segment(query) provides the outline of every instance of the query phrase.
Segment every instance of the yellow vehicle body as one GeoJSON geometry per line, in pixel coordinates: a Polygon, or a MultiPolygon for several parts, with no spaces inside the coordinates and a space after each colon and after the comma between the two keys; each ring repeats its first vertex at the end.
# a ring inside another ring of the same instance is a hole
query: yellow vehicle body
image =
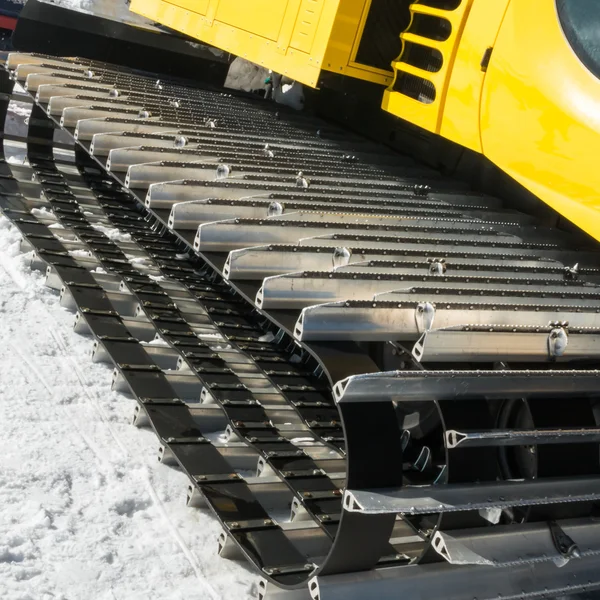
{"type": "Polygon", "coordinates": [[[484,154],[507,173],[565,217],[595,238],[600,240],[600,170],[597,165],[600,154],[600,80],[584,66],[568,44],[558,19],[554,2],[540,2],[536,0],[512,0],[503,22],[485,81],[481,106],[481,135],[484,154]]]}
{"type": "Polygon", "coordinates": [[[292,0],[278,2],[257,0],[132,0],[131,10],[184,33],[316,88],[321,69],[382,85],[382,109],[485,156],[539,198],[590,235],[600,240],[600,170],[596,164],[600,149],[600,80],[583,64],[565,38],[555,0],[417,0],[408,6],[411,18],[407,28],[398,32],[401,50],[387,70],[358,62],[365,25],[376,0],[292,0]]]}
{"type": "Polygon", "coordinates": [[[550,0],[463,0],[453,11],[414,4],[409,7],[413,15],[430,14],[451,23],[453,33],[447,41],[439,42],[411,33],[412,24],[402,35],[403,52],[394,64],[395,81],[384,93],[383,109],[484,155],[522,185],[584,231],[600,241],[600,170],[597,166],[597,158],[600,154],[600,80],[584,66],[567,42],[558,17],[556,3],[550,0]],[[443,57],[442,69],[433,73],[408,64],[406,56],[407,42],[437,48],[443,57]],[[436,90],[435,97],[424,95],[416,99],[397,90],[406,73],[420,78],[436,90]],[[489,66],[481,65],[489,51],[489,66]]]}
{"type": "Polygon", "coordinates": [[[488,49],[493,47],[503,18],[510,0],[457,0],[449,5],[457,7],[450,9],[438,8],[419,3],[410,4],[411,22],[407,30],[401,33],[402,51],[398,59],[393,62],[395,77],[393,84],[385,91],[382,106],[386,110],[432,132],[440,135],[478,152],[482,152],[479,109],[485,76],[481,62],[488,49]],[[442,24],[438,28],[428,25],[428,21],[442,24]],[[423,50],[429,54],[423,57],[423,50]]]}
{"type": "Polygon", "coordinates": [[[357,59],[361,37],[372,0],[290,0],[284,1],[262,0],[132,0],[130,10],[178,31],[299,81],[311,87],[317,87],[321,69],[389,86],[393,77],[391,65],[380,68],[360,63],[357,59]]]}

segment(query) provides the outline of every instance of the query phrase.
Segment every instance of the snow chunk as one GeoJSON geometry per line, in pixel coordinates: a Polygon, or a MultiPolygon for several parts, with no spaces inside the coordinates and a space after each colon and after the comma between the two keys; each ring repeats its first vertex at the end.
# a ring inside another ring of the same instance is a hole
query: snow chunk
{"type": "Polygon", "coordinates": [[[141,345],[158,346],[165,347],[169,347],[169,345],[163,338],[157,337],[156,338],[149,342],[140,342],[141,345]]]}
{"type": "Polygon", "coordinates": [[[48,217],[55,218],[55,215],[45,207],[42,207],[38,208],[32,208],[30,213],[36,216],[48,218],[48,217]]]}
{"type": "Polygon", "coordinates": [[[30,115],[32,108],[31,104],[11,100],[9,103],[8,111],[13,114],[18,116],[27,117],[30,115]]]}
{"type": "Polygon", "coordinates": [[[93,228],[107,236],[110,240],[115,241],[129,242],[132,240],[131,235],[123,232],[116,228],[107,227],[103,225],[96,223],[92,223],[91,225],[93,228]]]}
{"type": "Polygon", "coordinates": [[[148,258],[146,257],[138,257],[131,255],[126,255],[126,257],[132,265],[141,265],[145,264],[148,260],[148,258]]]}
{"type": "Polygon", "coordinates": [[[80,249],[76,249],[74,250],[70,250],[69,253],[71,256],[84,258],[88,258],[92,255],[91,254],[88,250],[80,249]]]}
{"type": "Polygon", "coordinates": [[[299,438],[294,438],[289,441],[293,444],[309,444],[316,443],[318,442],[314,439],[309,437],[297,437],[299,438]]]}
{"type": "Polygon", "coordinates": [[[198,332],[197,337],[201,339],[215,339],[221,341],[225,340],[224,339],[224,338],[221,334],[217,333],[199,333],[198,332]]]}
{"type": "Polygon", "coordinates": [[[202,436],[209,440],[213,443],[226,443],[228,439],[225,429],[224,431],[212,432],[204,434],[202,436]]]}
{"type": "Polygon", "coordinates": [[[269,343],[275,340],[275,336],[272,332],[268,332],[268,333],[258,338],[258,341],[261,342],[269,343]]]}

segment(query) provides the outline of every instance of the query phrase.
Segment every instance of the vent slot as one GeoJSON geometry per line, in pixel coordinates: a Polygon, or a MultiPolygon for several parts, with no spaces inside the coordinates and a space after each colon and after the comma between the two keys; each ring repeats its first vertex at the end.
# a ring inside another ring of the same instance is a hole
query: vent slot
{"type": "Polygon", "coordinates": [[[471,3],[464,0],[415,0],[410,4],[411,21],[407,29],[401,33],[402,51],[398,59],[393,62],[395,77],[393,84],[385,93],[383,106],[388,112],[407,119],[426,130],[440,134],[444,109],[445,88],[449,83],[453,51],[460,42],[462,28],[468,16],[471,3]]]}
{"type": "Polygon", "coordinates": [[[462,1],[463,0],[418,0],[414,3],[442,10],[452,11],[459,7],[462,1]]]}
{"type": "Polygon", "coordinates": [[[436,41],[442,42],[447,40],[450,36],[452,32],[452,25],[448,20],[434,16],[418,13],[413,15],[413,20],[407,32],[436,41]]]}
{"type": "Polygon", "coordinates": [[[409,26],[411,17],[409,8],[410,2],[395,0],[372,0],[356,56],[355,62],[391,72],[391,62],[397,58],[401,50],[400,33],[409,26]]]}
{"type": "Polygon", "coordinates": [[[407,73],[399,71],[394,84],[393,89],[400,93],[424,104],[432,104],[436,98],[436,89],[433,83],[423,78],[407,73]]]}
{"type": "Polygon", "coordinates": [[[434,104],[437,94],[436,85],[441,84],[440,74],[444,69],[446,45],[452,36],[454,16],[453,12],[461,5],[462,0],[416,0],[410,7],[412,18],[407,30],[400,36],[403,43],[402,52],[398,60],[394,65],[396,72],[396,80],[393,85],[393,90],[405,95],[424,104],[434,104]],[[437,14],[431,14],[432,11],[448,11],[448,19],[442,17],[437,14]],[[431,72],[431,76],[426,75],[431,72]]]}
{"type": "Polygon", "coordinates": [[[410,42],[405,42],[404,51],[400,62],[408,64],[429,72],[435,73],[440,71],[443,65],[443,55],[439,50],[422,45],[410,42]]]}

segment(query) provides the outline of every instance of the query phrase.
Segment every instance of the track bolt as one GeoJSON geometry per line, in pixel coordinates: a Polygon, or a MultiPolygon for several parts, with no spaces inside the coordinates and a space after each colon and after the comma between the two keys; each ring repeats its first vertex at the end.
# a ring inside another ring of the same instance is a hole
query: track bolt
{"type": "Polygon", "coordinates": [[[267,210],[267,215],[268,217],[279,216],[283,214],[285,209],[283,204],[279,202],[271,202],[267,210]]]}
{"type": "Polygon", "coordinates": [[[304,176],[302,171],[299,171],[296,178],[296,187],[304,189],[308,189],[310,186],[310,180],[304,176]]]}
{"type": "Polygon", "coordinates": [[[187,137],[183,136],[176,136],[174,140],[174,144],[176,148],[181,148],[185,147],[188,143],[187,137]]]}
{"type": "Polygon", "coordinates": [[[226,179],[230,174],[232,170],[232,169],[229,165],[222,163],[217,166],[216,173],[216,178],[219,179],[226,179]]]}

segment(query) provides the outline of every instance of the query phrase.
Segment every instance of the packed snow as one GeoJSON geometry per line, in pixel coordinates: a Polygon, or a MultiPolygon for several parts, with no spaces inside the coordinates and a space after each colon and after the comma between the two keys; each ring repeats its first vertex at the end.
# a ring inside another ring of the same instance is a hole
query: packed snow
{"type": "MultiPolygon", "coordinates": [[[[231,64],[224,86],[227,88],[251,91],[265,88],[265,80],[272,75],[272,71],[237,56],[231,64]]],[[[276,103],[289,106],[296,110],[302,110],[304,107],[305,98],[302,84],[293,81],[286,77],[281,86],[276,87],[274,94],[274,99],[276,103]]]]}
{"type": "MultiPolygon", "coordinates": [[[[60,307],[57,294],[45,287],[42,274],[29,270],[30,255],[19,251],[19,233],[0,215],[0,457],[0,600],[249,600],[256,597],[258,576],[245,563],[225,560],[216,555],[219,525],[208,509],[188,509],[185,504],[188,479],[181,472],[157,463],[158,440],[150,430],[136,429],[130,423],[136,401],[110,390],[111,371],[108,365],[91,363],[91,339],[79,336],[72,331],[73,315],[60,307]]],[[[21,132],[31,106],[11,102],[6,124],[8,134],[21,132]]],[[[234,78],[234,87],[246,88],[251,78],[264,86],[264,69],[248,74],[248,64],[240,64],[234,78]]],[[[290,85],[278,92],[277,101],[302,109],[302,85],[290,85]]],[[[15,144],[7,159],[10,164],[27,164],[25,145],[15,144]]],[[[127,242],[132,238],[116,229],[93,225],[113,240],[127,242]]],[[[89,0],[53,0],[57,4],[85,10],[89,0]]],[[[221,335],[207,333],[203,338],[223,340],[221,335]]],[[[54,230],[64,229],[60,222],[49,225],[54,230]]],[[[104,3],[116,11],[121,4],[104,3]]],[[[149,275],[158,282],[163,277],[149,275]]]]}
{"type": "Polygon", "coordinates": [[[41,0],[44,2],[75,10],[82,12],[96,14],[106,18],[126,22],[136,23],[142,25],[148,25],[151,23],[146,19],[130,11],[128,4],[128,0],[41,0]]]}
{"type": "Polygon", "coordinates": [[[0,457],[0,599],[5,600],[244,600],[255,597],[257,576],[244,565],[217,557],[216,542],[220,527],[207,509],[190,509],[185,506],[187,479],[181,472],[157,463],[157,438],[148,430],[134,428],[130,423],[136,401],[110,390],[111,368],[90,362],[91,340],[72,333],[73,315],[59,306],[57,294],[45,287],[42,275],[27,268],[30,257],[19,252],[19,234],[0,216],[0,457]]]}

